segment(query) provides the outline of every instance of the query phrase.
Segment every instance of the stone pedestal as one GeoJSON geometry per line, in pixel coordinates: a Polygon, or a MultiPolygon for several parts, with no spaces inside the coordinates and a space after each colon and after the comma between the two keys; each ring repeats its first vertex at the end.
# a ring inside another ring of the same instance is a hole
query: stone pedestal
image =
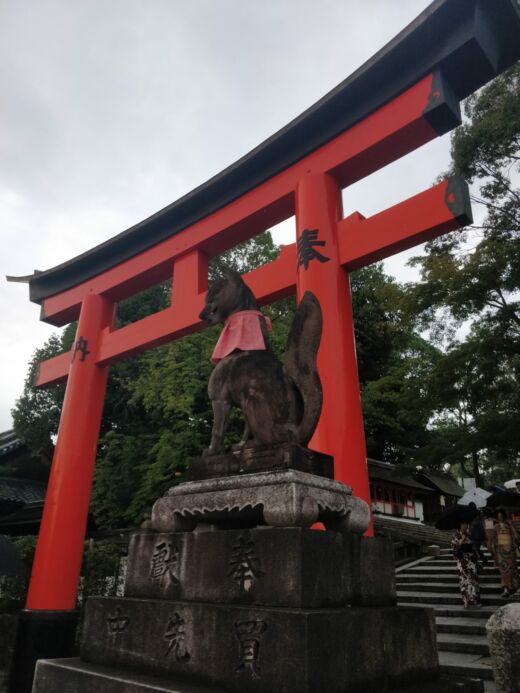
{"type": "Polygon", "coordinates": [[[491,655],[494,661],[494,676],[498,689],[504,693],[520,693],[520,603],[510,603],[500,608],[491,616],[486,625],[487,636],[491,655]]]}
{"type": "Polygon", "coordinates": [[[388,606],[396,604],[396,592],[391,543],[383,538],[363,538],[359,536],[297,528],[260,528],[262,529],[173,533],[138,532],[131,537],[125,589],[125,596],[202,602],[314,608],[356,605],[388,606]]]}
{"type": "Polygon", "coordinates": [[[284,527],[300,526],[309,527],[317,521],[323,522],[327,528],[347,532],[362,534],[369,526],[370,514],[368,506],[364,501],[353,496],[350,487],[338,482],[303,472],[288,469],[182,483],[174,487],[153,505],[151,527],[157,531],[191,531],[200,523],[211,523],[223,528],[265,525],[284,527]]]}
{"type": "Polygon", "coordinates": [[[187,478],[191,480],[197,480],[243,474],[255,473],[277,469],[291,469],[333,479],[333,457],[313,451],[293,443],[284,443],[275,447],[249,443],[245,446],[237,445],[233,451],[227,454],[216,455],[197,458],[191,463],[187,478]]]}
{"type": "Polygon", "coordinates": [[[124,598],[90,598],[85,607],[80,660],[44,661],[39,664],[33,693],[198,693],[366,693],[370,691],[394,691],[402,693],[479,692],[484,689],[463,683],[452,688],[440,680],[432,610],[397,606],[391,543],[387,539],[362,537],[370,519],[367,504],[353,496],[349,487],[322,476],[284,467],[269,471],[247,473],[187,482],[174,487],[154,505],[150,527],[131,538],[124,598]],[[309,529],[319,519],[326,525],[327,531],[309,529]]]}
{"type": "Polygon", "coordinates": [[[81,657],[88,662],[122,667],[220,687],[233,693],[339,693],[362,690],[368,683],[376,689],[386,685],[431,680],[439,675],[433,617],[430,611],[419,611],[414,608],[380,607],[320,609],[298,609],[224,605],[139,599],[94,598],[87,601],[81,657]]]}
{"type": "MultiPolygon", "coordinates": [[[[58,659],[56,660],[40,660],[37,665],[37,674],[33,693],[91,693],[230,693],[224,690],[181,681],[173,681],[169,678],[136,673],[123,669],[91,664],[78,659],[58,659]]],[[[482,681],[464,679],[450,674],[448,677],[413,684],[399,685],[395,688],[375,689],[379,693],[484,693],[482,681]]],[[[363,693],[372,693],[372,689],[365,687],[363,693]]]]}

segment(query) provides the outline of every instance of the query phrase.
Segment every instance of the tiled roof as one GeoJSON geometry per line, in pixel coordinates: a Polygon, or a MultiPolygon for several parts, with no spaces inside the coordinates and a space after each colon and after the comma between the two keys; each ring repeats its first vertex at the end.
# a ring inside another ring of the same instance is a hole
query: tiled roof
{"type": "Polygon", "coordinates": [[[19,448],[24,447],[24,443],[17,437],[14,431],[11,430],[0,433],[0,457],[9,453],[19,448]]]}
{"type": "Polygon", "coordinates": [[[403,486],[416,489],[427,493],[431,493],[432,489],[417,481],[411,476],[407,474],[400,474],[399,466],[389,463],[368,458],[367,462],[370,481],[377,479],[386,481],[403,486]]]}
{"type": "Polygon", "coordinates": [[[45,497],[46,484],[41,482],[31,480],[0,476],[0,506],[3,501],[23,504],[32,502],[43,501],[45,497]]]}
{"type": "Polygon", "coordinates": [[[426,472],[422,471],[421,476],[422,478],[440,490],[444,494],[462,498],[465,492],[463,488],[459,485],[453,477],[436,472],[430,471],[426,472]]]}

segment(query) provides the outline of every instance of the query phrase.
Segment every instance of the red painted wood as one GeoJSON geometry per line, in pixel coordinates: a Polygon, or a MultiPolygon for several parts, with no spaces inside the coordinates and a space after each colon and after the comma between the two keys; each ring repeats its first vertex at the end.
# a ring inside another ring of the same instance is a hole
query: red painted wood
{"type": "MultiPolygon", "coordinates": [[[[338,223],[339,263],[351,271],[461,227],[461,222],[454,217],[445,201],[449,180],[445,180],[431,188],[369,218],[355,212],[338,223]]],[[[174,306],[118,330],[105,331],[100,349],[100,363],[110,364],[202,329],[198,316],[204,302],[207,279],[207,257],[196,249],[178,258],[175,264],[174,274],[177,278],[177,286],[182,287],[180,300],[176,303],[175,283],[172,294],[174,306]]],[[[282,248],[279,259],[243,276],[263,306],[294,293],[296,286],[295,265],[296,261],[295,244],[282,248]]],[[[70,357],[64,354],[41,363],[36,382],[37,386],[43,388],[66,380],[70,357]]]]}
{"type": "MultiPolygon", "coordinates": [[[[182,288],[183,284],[179,277],[180,265],[173,273],[177,272],[177,286],[181,286],[181,295],[179,301],[176,297],[175,278],[172,290],[172,307],[166,309],[117,330],[105,330],[101,337],[101,343],[99,351],[99,363],[107,365],[129,357],[154,346],[158,346],[204,328],[204,324],[200,322],[198,315],[204,304],[205,293],[195,294],[193,286],[197,290],[203,287],[199,268],[199,277],[195,283],[191,285],[191,293],[182,288]]],[[[295,245],[282,247],[279,259],[244,275],[244,279],[256,295],[260,304],[264,305],[291,295],[296,289],[295,265],[296,261],[295,245]]],[[[47,387],[66,380],[71,356],[67,354],[62,354],[41,363],[35,384],[39,387],[47,387]]],[[[191,276],[187,278],[189,288],[191,280],[191,276]]]]}
{"type": "Polygon", "coordinates": [[[176,302],[184,302],[185,297],[195,297],[203,293],[207,290],[208,280],[208,259],[200,250],[195,249],[176,259],[173,268],[172,302],[174,306],[176,302]]]}
{"type": "MultiPolygon", "coordinates": [[[[298,261],[297,291],[298,301],[308,289],[319,299],[323,316],[323,331],[318,356],[318,366],[323,392],[323,405],[320,419],[309,448],[334,456],[334,478],[352,487],[354,494],[370,504],[366,451],[357,365],[350,286],[347,272],[341,267],[337,229],[341,216],[341,192],[337,181],[329,175],[309,174],[300,181],[296,193],[297,234],[300,243],[305,230],[317,230],[319,241],[326,244],[315,248],[328,261],[310,260],[307,267],[298,261]]],[[[374,534],[371,526],[368,535],[374,534]]]]}
{"type": "Polygon", "coordinates": [[[96,364],[96,360],[100,331],[112,323],[114,311],[113,304],[105,298],[91,294],[84,297],[76,338],[85,338],[89,352],[82,361],[82,354],[78,351],[70,365],[57,442],[53,459],[27,600],[26,608],[33,610],[70,610],[75,608],[82,556],[99,429],[104,401],[108,369],[96,364]]]}
{"type": "Polygon", "coordinates": [[[443,234],[461,227],[461,222],[456,219],[445,202],[449,180],[447,179],[429,189],[398,204],[366,219],[357,212],[342,220],[339,225],[340,251],[341,264],[349,269],[357,269],[385,258],[443,234]]]}
{"type": "MultiPolygon", "coordinates": [[[[461,222],[454,217],[445,201],[449,179],[369,218],[355,212],[338,223],[339,263],[351,271],[461,227],[461,222]]],[[[197,318],[204,302],[207,279],[207,257],[196,249],[176,260],[174,273],[177,277],[177,286],[183,287],[179,303],[175,303],[175,285],[172,293],[174,306],[118,330],[111,330],[104,333],[100,353],[100,363],[110,364],[204,328],[197,318]]],[[[279,259],[243,276],[262,305],[284,298],[295,291],[296,281],[294,270],[296,260],[295,245],[282,247],[279,259]]],[[[37,387],[46,387],[63,381],[67,378],[69,356],[63,354],[41,363],[36,382],[37,387]]]]}
{"type": "Polygon", "coordinates": [[[171,276],[171,264],[176,257],[196,247],[210,258],[276,224],[294,214],[294,190],[302,176],[310,172],[332,172],[343,187],[349,185],[434,138],[437,134],[422,115],[431,92],[432,76],[428,75],[402,94],[351,128],[303,159],[230,204],[175,235],[104,273],[44,301],[42,307],[42,319],[56,325],[63,325],[77,318],[82,299],[88,292],[99,293],[117,301],[163,280],[171,276]]]}
{"type": "Polygon", "coordinates": [[[68,376],[70,363],[72,356],[72,352],[64,352],[39,364],[34,383],[35,387],[47,387],[66,382],[68,376]]]}

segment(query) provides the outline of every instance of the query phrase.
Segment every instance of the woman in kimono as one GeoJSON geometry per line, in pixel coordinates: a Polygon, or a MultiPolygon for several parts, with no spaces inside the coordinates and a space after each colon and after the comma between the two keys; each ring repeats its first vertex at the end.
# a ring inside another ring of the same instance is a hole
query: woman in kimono
{"type": "Polygon", "coordinates": [[[503,588],[502,597],[507,598],[516,592],[519,587],[519,579],[517,567],[517,550],[518,540],[516,532],[512,524],[508,521],[506,511],[502,509],[497,511],[497,521],[495,525],[495,540],[497,566],[500,572],[501,582],[503,588]]]}
{"type": "Polygon", "coordinates": [[[495,523],[495,512],[490,508],[484,508],[484,526],[486,538],[485,541],[486,546],[492,557],[494,564],[497,565],[496,546],[495,523]]]}
{"type": "Polygon", "coordinates": [[[462,520],[452,539],[453,554],[456,561],[459,580],[459,586],[464,608],[468,608],[472,607],[481,608],[480,591],[477,569],[477,558],[469,534],[469,521],[462,520]]]}

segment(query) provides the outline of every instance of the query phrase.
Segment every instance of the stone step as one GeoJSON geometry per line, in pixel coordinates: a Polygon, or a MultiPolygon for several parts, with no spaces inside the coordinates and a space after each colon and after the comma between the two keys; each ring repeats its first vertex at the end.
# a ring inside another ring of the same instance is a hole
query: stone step
{"type": "Polygon", "coordinates": [[[420,608],[418,609],[429,608],[435,612],[435,617],[458,618],[458,617],[469,618],[482,621],[485,623],[496,610],[494,606],[484,606],[480,609],[464,609],[461,603],[456,605],[446,604],[439,604],[423,602],[409,603],[404,603],[398,602],[398,606],[403,605],[420,608]]]}
{"type": "Polygon", "coordinates": [[[488,618],[478,620],[474,618],[470,618],[453,616],[436,616],[435,620],[436,624],[437,633],[454,633],[480,635],[486,635],[485,624],[488,618]]]}
{"type": "MultiPolygon", "coordinates": [[[[427,581],[433,584],[438,582],[441,583],[458,584],[458,576],[455,571],[452,573],[435,574],[413,573],[400,573],[396,578],[397,584],[412,582],[422,582],[427,581]]],[[[501,584],[498,576],[493,574],[485,575],[479,574],[479,584],[501,584]]]]}
{"type": "Polygon", "coordinates": [[[36,668],[34,687],[32,693],[89,693],[99,692],[108,693],[226,693],[221,689],[210,688],[184,683],[175,683],[168,679],[133,673],[121,669],[86,663],[78,658],[70,659],[42,660],[38,661],[36,668]]]}
{"type": "MultiPolygon", "coordinates": [[[[430,573],[434,574],[441,573],[449,573],[457,571],[457,567],[454,561],[451,565],[444,565],[440,566],[433,563],[429,563],[406,567],[405,565],[398,574],[407,573],[430,573]]],[[[481,574],[494,574],[499,575],[499,571],[493,566],[487,565],[482,568],[481,574]]]]}
{"type": "Polygon", "coordinates": [[[441,671],[446,674],[479,678],[492,681],[493,677],[492,660],[488,657],[481,655],[447,651],[439,651],[439,659],[441,671]]]}
{"type": "MultiPolygon", "coordinates": [[[[434,557],[430,560],[432,564],[445,565],[455,565],[456,562],[452,554],[450,556],[434,557]]],[[[494,566],[494,563],[490,555],[486,556],[489,566],[494,566]]],[[[520,563],[518,560],[517,563],[520,563]]]]}
{"type": "MultiPolygon", "coordinates": [[[[415,581],[417,582],[397,583],[398,592],[402,590],[420,592],[420,591],[431,592],[437,592],[447,594],[459,593],[459,587],[458,582],[435,582],[415,581]]],[[[480,586],[481,595],[493,595],[499,599],[503,589],[500,583],[485,583],[480,586]]]]}
{"type": "MultiPolygon", "coordinates": [[[[434,559],[426,564],[421,564],[424,566],[428,566],[442,568],[447,568],[451,567],[456,569],[456,561],[452,558],[448,558],[444,559],[434,559]]],[[[498,570],[490,558],[487,564],[485,567],[498,571],[498,570]]],[[[412,567],[418,567],[417,565],[412,567]]]]}
{"type": "MultiPolygon", "coordinates": [[[[102,691],[106,693],[225,693],[221,689],[207,688],[196,685],[145,676],[99,665],[88,664],[78,659],[63,659],[59,660],[40,660],[37,665],[37,674],[33,693],[98,693],[102,691]]],[[[401,683],[394,687],[384,689],[390,693],[479,693],[484,690],[477,680],[466,680],[450,674],[437,680],[405,685],[401,683]]],[[[494,689],[485,688],[485,693],[494,693],[494,689]]]]}
{"type": "Polygon", "coordinates": [[[441,670],[450,676],[460,675],[478,677],[486,682],[485,693],[496,693],[485,627],[488,619],[505,600],[500,598],[501,588],[499,574],[491,560],[479,573],[479,577],[483,607],[463,609],[460,596],[456,563],[450,550],[443,550],[441,557],[433,557],[429,560],[403,568],[396,575],[398,602],[434,609],[437,634],[437,642],[441,670]]]}
{"type": "MultiPolygon", "coordinates": [[[[417,603],[444,604],[461,605],[461,599],[460,594],[453,593],[453,594],[435,591],[397,590],[398,602],[404,604],[417,603]]],[[[508,600],[497,597],[484,594],[481,598],[483,606],[492,606],[497,607],[513,600],[508,600]]]]}
{"type": "Polygon", "coordinates": [[[437,643],[439,651],[444,651],[459,652],[471,654],[489,655],[489,648],[486,635],[470,635],[454,633],[437,633],[437,643]]]}
{"type": "MultiPolygon", "coordinates": [[[[438,558],[453,557],[453,549],[450,545],[450,547],[443,547],[441,548],[439,556],[433,558],[438,558]]],[[[484,556],[487,557],[491,557],[491,554],[484,545],[482,545],[481,550],[484,556]]]]}

